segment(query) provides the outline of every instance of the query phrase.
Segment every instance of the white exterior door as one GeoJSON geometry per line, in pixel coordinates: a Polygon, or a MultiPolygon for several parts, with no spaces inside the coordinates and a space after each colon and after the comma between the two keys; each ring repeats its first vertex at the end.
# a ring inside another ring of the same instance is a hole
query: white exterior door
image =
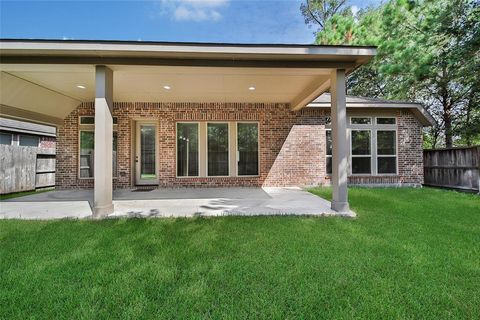
{"type": "Polygon", "coordinates": [[[135,180],[137,185],[153,185],[158,184],[158,150],[157,127],[157,123],[153,121],[136,121],[136,145],[135,164],[136,178],[135,180]]]}

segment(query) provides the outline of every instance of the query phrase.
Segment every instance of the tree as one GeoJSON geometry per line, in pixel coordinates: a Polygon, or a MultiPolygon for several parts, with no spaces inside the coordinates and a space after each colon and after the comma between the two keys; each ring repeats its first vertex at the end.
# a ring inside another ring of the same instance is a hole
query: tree
{"type": "Polygon", "coordinates": [[[336,14],[341,13],[346,3],[346,0],[305,0],[307,1],[301,4],[300,9],[305,19],[305,23],[310,26],[315,25],[320,29],[323,29],[327,21],[336,14]]]}
{"type": "Polygon", "coordinates": [[[440,0],[434,1],[392,0],[378,7],[365,9],[356,17],[344,14],[331,17],[317,35],[317,43],[326,44],[353,44],[378,46],[378,55],[372,62],[354,72],[349,78],[347,87],[351,93],[375,97],[417,101],[422,102],[435,118],[438,126],[428,130],[432,147],[436,147],[440,138],[444,139],[444,146],[451,147],[457,138],[458,142],[472,143],[480,130],[478,121],[480,58],[480,19],[478,2],[470,0],[440,0]]]}

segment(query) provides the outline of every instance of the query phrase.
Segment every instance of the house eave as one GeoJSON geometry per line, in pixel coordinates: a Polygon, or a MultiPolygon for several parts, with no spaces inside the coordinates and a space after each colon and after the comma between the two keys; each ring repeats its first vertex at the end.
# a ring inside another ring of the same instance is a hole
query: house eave
{"type": "Polygon", "coordinates": [[[0,55],[3,63],[10,63],[25,64],[32,63],[55,64],[94,64],[139,65],[201,66],[277,68],[343,68],[350,71],[371,59],[376,53],[376,47],[344,46],[290,45],[261,45],[201,43],[149,42],[127,41],[95,41],[61,40],[25,40],[3,39],[0,43],[0,55]]]}
{"type": "MultiPolygon", "coordinates": [[[[435,121],[431,115],[425,110],[421,104],[417,103],[398,103],[394,102],[376,103],[348,103],[347,101],[346,105],[347,109],[407,109],[411,111],[416,117],[424,127],[434,126],[436,125],[435,121]]],[[[313,102],[307,105],[308,108],[330,108],[330,104],[322,102],[323,103],[317,103],[313,102]]]]}
{"type": "MultiPolygon", "coordinates": [[[[300,110],[316,97],[329,89],[331,73],[336,70],[345,70],[346,74],[370,60],[376,53],[376,47],[352,46],[237,44],[118,41],[55,40],[0,39],[0,70],[3,78],[2,82],[22,82],[23,87],[38,91],[38,95],[56,96],[56,100],[68,100],[67,103],[58,103],[57,110],[50,110],[53,104],[47,106],[49,116],[62,119],[80,102],[91,98],[92,93],[84,94],[74,89],[76,80],[67,77],[74,77],[73,69],[77,70],[76,76],[83,79],[82,87],[92,88],[93,71],[95,66],[102,65],[107,66],[119,75],[115,83],[123,86],[123,90],[115,90],[123,95],[120,99],[125,99],[126,92],[130,91],[132,99],[153,99],[164,102],[169,100],[169,95],[160,89],[142,87],[133,92],[132,85],[125,90],[126,76],[138,80],[139,75],[146,75],[144,79],[155,76],[147,73],[156,71],[156,79],[162,78],[163,82],[177,82],[176,88],[182,88],[180,77],[191,87],[199,88],[209,83],[213,85],[200,93],[179,89],[170,91],[170,96],[176,95],[173,100],[182,101],[181,92],[186,100],[201,99],[205,96],[205,92],[210,92],[209,101],[216,102],[239,101],[275,102],[288,100],[294,110],[300,110]],[[68,78],[64,81],[51,82],[52,73],[48,70],[41,70],[32,75],[33,70],[43,68],[56,69],[58,78],[68,78]],[[215,75],[218,79],[203,80],[198,74],[215,75]],[[273,73],[283,73],[270,82],[266,79],[273,73]],[[245,92],[245,87],[254,86],[259,88],[254,92],[245,92]],[[224,83],[228,83],[230,89],[225,89],[224,83]],[[277,88],[281,86],[285,88],[281,91],[277,88]],[[64,87],[66,83],[70,84],[69,88],[64,87]],[[183,72],[174,72],[183,68],[183,72]],[[273,88],[275,80],[278,85],[273,88]]],[[[45,100],[29,95],[36,102],[25,107],[25,95],[16,95],[12,94],[5,95],[0,103],[13,107],[30,109],[36,113],[43,109],[37,103],[45,100]]]]}

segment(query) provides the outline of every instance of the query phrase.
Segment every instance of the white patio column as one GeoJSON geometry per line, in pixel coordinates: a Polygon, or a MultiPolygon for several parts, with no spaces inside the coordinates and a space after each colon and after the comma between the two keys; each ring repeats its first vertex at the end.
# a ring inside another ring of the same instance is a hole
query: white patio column
{"type": "Polygon", "coordinates": [[[95,119],[94,178],[94,217],[99,218],[104,217],[109,214],[113,213],[112,191],[113,185],[112,169],[113,125],[112,111],[113,107],[113,74],[112,70],[105,66],[96,66],[96,76],[95,119]]]}
{"type": "Polygon", "coordinates": [[[347,161],[347,125],[346,102],[345,70],[337,69],[332,72],[331,77],[331,116],[332,138],[332,184],[333,190],[331,208],[338,212],[344,213],[349,211],[349,207],[347,189],[347,172],[348,168],[347,161]]]}

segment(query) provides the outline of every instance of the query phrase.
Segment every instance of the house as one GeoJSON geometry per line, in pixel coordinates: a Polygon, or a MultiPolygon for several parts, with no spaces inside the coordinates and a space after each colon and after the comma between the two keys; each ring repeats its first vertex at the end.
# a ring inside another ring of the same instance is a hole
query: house
{"type": "Polygon", "coordinates": [[[0,117],[0,145],[24,146],[37,147],[41,149],[55,149],[56,137],[56,129],[54,126],[50,126],[0,117]]]}
{"type": "Polygon", "coordinates": [[[149,185],[164,187],[207,186],[287,186],[333,184],[332,209],[341,212],[348,211],[347,183],[385,185],[417,185],[423,182],[422,147],[422,126],[431,125],[431,118],[418,104],[347,97],[345,93],[345,75],[370,60],[376,53],[375,47],[339,46],[214,44],[110,41],[1,40],[0,44],[1,70],[1,112],[8,116],[56,125],[58,129],[56,188],[94,188],[96,214],[100,216],[112,213],[112,189],[149,185]]]}
{"type": "Polygon", "coordinates": [[[3,194],[28,191],[44,188],[55,186],[55,159],[56,137],[56,128],[53,126],[0,117],[0,194],[3,194]]]}

